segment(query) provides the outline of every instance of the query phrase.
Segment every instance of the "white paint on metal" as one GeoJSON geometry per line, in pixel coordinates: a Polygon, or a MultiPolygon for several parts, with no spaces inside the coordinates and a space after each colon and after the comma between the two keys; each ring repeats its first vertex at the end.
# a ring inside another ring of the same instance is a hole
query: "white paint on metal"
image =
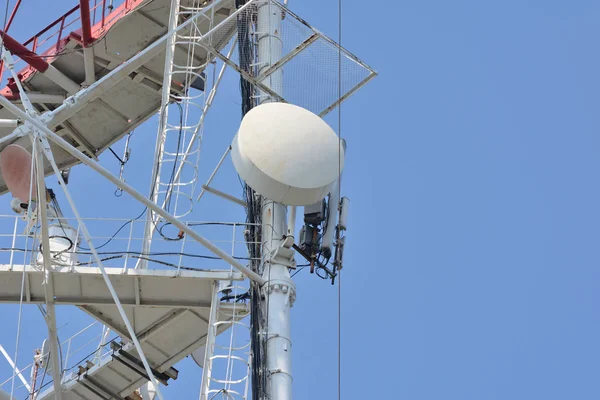
{"type": "Polygon", "coordinates": [[[192,353],[191,356],[194,361],[200,368],[204,368],[204,363],[206,351],[206,345],[204,345],[199,348],[192,353]]]}
{"type": "Polygon", "coordinates": [[[53,276],[51,270],[52,266],[50,262],[50,249],[47,208],[45,192],[46,192],[43,173],[43,157],[42,146],[39,136],[35,134],[32,138],[36,147],[35,159],[37,187],[38,199],[38,210],[41,227],[41,240],[43,259],[43,267],[44,279],[42,283],[46,308],[46,312],[44,316],[48,331],[48,339],[50,342],[50,359],[52,368],[51,370],[55,395],[57,400],[62,400],[61,385],[61,369],[59,357],[58,342],[54,301],[54,293],[53,276]]]}
{"type": "Polygon", "coordinates": [[[214,282],[212,290],[212,298],[206,343],[205,344],[205,352],[204,356],[201,388],[200,395],[200,400],[209,400],[210,386],[212,378],[213,358],[216,341],[219,306],[218,293],[219,295],[219,286],[218,282],[214,282]]]}
{"type": "MultiPolygon", "coordinates": [[[[292,353],[290,328],[291,324],[290,315],[291,307],[295,298],[295,286],[291,278],[287,267],[276,255],[283,243],[283,239],[287,231],[286,206],[264,197],[262,203],[262,260],[261,265],[263,276],[267,282],[260,287],[265,298],[262,305],[268,322],[262,340],[266,340],[266,364],[267,386],[265,389],[269,399],[292,400],[292,353]]],[[[258,44],[258,61],[261,69],[267,69],[281,57],[282,50],[281,31],[281,10],[269,0],[258,4],[257,26],[258,44]]],[[[268,173],[255,182],[265,183],[265,189],[277,187],[277,183],[282,183],[273,170],[269,160],[264,160],[264,165],[268,165],[268,173]],[[265,181],[264,176],[269,177],[265,181]]],[[[283,72],[280,68],[266,80],[265,84],[279,94],[283,93],[283,72]]],[[[270,139],[277,143],[285,143],[276,134],[285,136],[288,132],[273,130],[266,139],[270,139]]],[[[278,149],[262,156],[278,158],[276,152],[285,149],[278,149]]],[[[263,165],[263,160],[253,159],[254,165],[263,165]]],[[[270,98],[263,98],[264,102],[274,101],[270,98]]],[[[267,141],[262,144],[271,147],[271,142],[267,141]]],[[[275,197],[278,202],[277,190],[274,191],[275,197]]],[[[235,146],[233,146],[232,158],[234,158],[235,146]]],[[[249,174],[243,179],[252,179],[249,174]]],[[[278,167],[285,169],[286,163],[278,167]]],[[[276,108],[263,104],[262,107],[276,108]]],[[[296,184],[295,180],[286,183],[296,184]]],[[[262,115],[259,110],[257,116],[262,115]]],[[[255,151],[253,155],[259,155],[255,151]]]]}
{"type": "MultiPolygon", "coordinates": [[[[260,194],[283,204],[292,205],[310,205],[322,199],[329,193],[331,185],[337,179],[339,171],[339,140],[336,134],[320,117],[298,106],[282,103],[266,103],[254,108],[244,117],[239,130],[232,144],[232,159],[237,172],[247,184],[260,194]]],[[[343,153],[340,160],[343,168],[343,153]]]]}
{"type": "Polygon", "coordinates": [[[203,187],[199,195],[198,196],[196,201],[199,202],[202,197],[206,191],[204,188],[205,186],[209,186],[225,159],[231,150],[231,146],[228,146],[226,150],[217,164],[210,176],[206,182],[202,187],[203,187]]]}
{"type": "MultiPolygon", "coordinates": [[[[10,356],[6,351],[2,345],[0,343],[0,351],[3,355],[11,367],[12,368],[28,391],[31,391],[31,387],[23,375],[10,356]]],[[[0,395],[0,400],[3,398],[0,395]]]]}
{"type": "Polygon", "coordinates": [[[85,78],[84,85],[89,86],[95,82],[95,72],[94,53],[94,49],[91,45],[87,47],[84,47],[83,52],[84,56],[84,60],[85,78]]]}
{"type": "Polygon", "coordinates": [[[240,199],[236,197],[218,190],[210,187],[206,185],[202,185],[202,189],[207,192],[211,193],[215,195],[231,202],[240,206],[245,207],[246,203],[240,199]]]}
{"type": "Polygon", "coordinates": [[[293,238],[295,235],[295,227],[297,211],[297,207],[295,206],[290,206],[288,211],[289,211],[287,223],[288,227],[287,228],[287,236],[293,238]]]}
{"type": "Polygon", "coordinates": [[[78,92],[81,87],[77,83],[73,81],[55,67],[49,63],[48,69],[44,73],[47,77],[60,86],[65,89],[68,93],[72,95],[78,92]]]}
{"type": "MultiPolygon", "coordinates": [[[[124,306],[136,306],[136,292],[139,296],[139,306],[147,307],[206,309],[210,306],[210,287],[212,280],[231,280],[238,281],[244,279],[242,274],[225,270],[190,271],[129,269],[123,273],[122,268],[105,268],[106,273],[117,288],[120,297],[124,306]]],[[[100,306],[112,304],[112,297],[105,287],[100,269],[96,267],[76,267],[53,265],[53,271],[55,304],[64,305],[87,305],[100,306]]],[[[24,299],[25,304],[44,304],[44,294],[42,286],[44,275],[38,267],[17,265],[12,266],[8,265],[0,265],[0,303],[18,303],[20,298],[21,275],[25,275],[31,286],[29,300],[24,299]]]]}
{"type": "Polygon", "coordinates": [[[142,386],[140,389],[140,391],[142,395],[142,399],[145,400],[154,400],[156,396],[156,389],[152,383],[153,382],[148,382],[147,384],[142,386]]]}
{"type": "Polygon", "coordinates": [[[3,128],[16,128],[20,123],[21,122],[17,119],[0,119],[0,127],[3,128]]]}

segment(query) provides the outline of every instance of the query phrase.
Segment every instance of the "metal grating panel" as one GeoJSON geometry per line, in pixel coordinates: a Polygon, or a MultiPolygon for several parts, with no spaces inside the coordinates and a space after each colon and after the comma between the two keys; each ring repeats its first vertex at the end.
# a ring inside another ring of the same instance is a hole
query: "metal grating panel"
{"type": "MultiPolygon", "coordinates": [[[[256,79],[249,74],[245,74],[245,78],[256,86],[257,92],[264,91],[282,101],[297,105],[307,109],[322,117],[331,111],[377,75],[375,71],[357,57],[328,37],[315,29],[276,0],[253,0],[243,9],[237,12],[237,19],[244,19],[250,26],[256,21],[257,8],[270,6],[279,11],[282,17],[280,37],[272,40],[282,40],[283,50],[280,58],[270,60],[272,67],[265,71],[256,79]],[[275,91],[271,93],[265,85],[272,74],[283,69],[285,91],[275,91]],[[341,73],[341,97],[338,88],[340,71],[341,73]]],[[[240,68],[237,56],[227,59],[223,50],[217,50],[216,44],[220,44],[231,29],[234,22],[230,20],[204,38],[201,43],[217,53],[220,58],[227,62],[239,72],[240,68]]],[[[261,68],[256,62],[253,66],[254,72],[261,68]]]]}

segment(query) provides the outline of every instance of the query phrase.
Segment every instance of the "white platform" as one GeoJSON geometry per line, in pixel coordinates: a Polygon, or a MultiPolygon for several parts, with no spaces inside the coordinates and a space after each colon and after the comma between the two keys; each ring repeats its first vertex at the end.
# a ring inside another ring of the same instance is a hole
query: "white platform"
{"type": "MultiPolygon", "coordinates": [[[[146,270],[127,270],[110,268],[106,271],[122,302],[150,365],[159,373],[173,373],[172,366],[205,343],[207,333],[213,282],[223,280],[242,280],[242,274],[226,271],[184,271],[146,270]]],[[[133,366],[127,355],[139,358],[135,348],[128,339],[127,331],[98,268],[79,267],[72,269],[66,267],[53,273],[54,289],[57,304],[75,305],[120,335],[124,343],[123,347],[108,354],[96,365],[80,376],[75,373],[63,378],[64,400],[95,399],[125,398],[148,380],[143,369],[133,366]]],[[[0,265],[0,303],[19,303],[23,272],[26,282],[23,300],[25,304],[43,303],[44,296],[42,283],[43,275],[41,269],[30,266],[16,266],[0,265]]],[[[221,303],[219,321],[231,320],[234,306],[239,320],[249,314],[249,310],[245,304],[221,303]]],[[[55,399],[53,387],[39,395],[39,400],[55,399]]],[[[221,325],[221,331],[229,326],[221,325]]]]}

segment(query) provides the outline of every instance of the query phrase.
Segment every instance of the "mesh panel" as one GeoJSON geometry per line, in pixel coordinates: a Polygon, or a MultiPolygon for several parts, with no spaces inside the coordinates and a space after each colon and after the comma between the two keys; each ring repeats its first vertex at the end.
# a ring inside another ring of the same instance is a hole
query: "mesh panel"
{"type": "Polygon", "coordinates": [[[336,106],[339,100],[344,98],[372,76],[372,72],[365,68],[346,52],[341,52],[341,76],[339,72],[340,55],[338,51],[338,46],[331,43],[320,36],[319,38],[283,65],[283,78],[285,93],[279,93],[287,102],[301,106],[317,114],[324,115],[336,106]],[[341,97],[339,95],[340,77],[341,79],[341,97]]]}
{"type": "Polygon", "coordinates": [[[253,0],[247,3],[228,19],[202,39],[202,46],[206,47],[224,61],[243,75],[255,88],[259,101],[269,94],[279,100],[300,106],[322,116],[331,111],[339,104],[372,78],[376,76],[376,72],[345,49],[341,48],[332,40],[316,30],[275,0],[253,0]],[[229,59],[224,54],[216,51],[217,45],[230,37],[232,30],[236,30],[236,21],[241,18],[258,31],[253,39],[256,48],[255,55],[259,52],[257,44],[267,33],[257,30],[258,9],[264,7],[270,7],[270,12],[281,14],[281,27],[277,35],[266,40],[282,40],[282,56],[271,58],[268,66],[258,64],[255,58],[249,74],[240,68],[238,54],[229,59]],[[283,75],[282,90],[271,84],[274,77],[283,75]],[[341,80],[341,94],[339,86],[341,80]]]}

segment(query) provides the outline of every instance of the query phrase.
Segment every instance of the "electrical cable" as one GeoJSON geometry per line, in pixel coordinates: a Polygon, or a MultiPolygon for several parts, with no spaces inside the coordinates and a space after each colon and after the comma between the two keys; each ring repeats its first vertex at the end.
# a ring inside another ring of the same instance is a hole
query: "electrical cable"
{"type": "MultiPolygon", "coordinates": [[[[338,298],[337,317],[338,321],[337,328],[337,382],[338,400],[341,400],[341,270],[338,270],[338,298]]],[[[342,4],[343,0],[338,0],[338,40],[339,44],[338,51],[338,98],[341,99],[342,95],[342,53],[341,49],[342,43],[342,4]]],[[[342,117],[342,105],[341,102],[338,106],[338,134],[339,138],[338,149],[338,191],[341,197],[341,164],[342,142],[342,131],[341,127],[342,117]]]]}
{"type": "MultiPolygon", "coordinates": [[[[260,288],[255,282],[251,282],[250,293],[251,314],[250,312],[252,366],[251,370],[252,398],[257,400],[266,398],[266,385],[267,373],[263,367],[266,351],[264,341],[261,336],[261,329],[263,322],[260,288]]],[[[255,260],[249,265],[254,272],[260,273],[260,262],[261,252],[261,230],[260,226],[262,218],[260,200],[251,187],[242,183],[245,198],[248,228],[245,236],[250,257],[255,260]]],[[[256,63],[254,51],[255,46],[251,30],[254,12],[246,10],[238,16],[237,25],[240,68],[251,75],[256,75],[255,67],[256,63]]],[[[240,90],[242,103],[241,112],[243,118],[254,106],[253,87],[249,81],[240,76],[240,90]]],[[[238,9],[245,4],[247,0],[236,0],[235,4],[238,9]]]]}
{"type": "Polygon", "coordinates": [[[178,134],[177,145],[175,153],[175,158],[173,162],[173,167],[171,175],[169,181],[167,185],[167,191],[166,193],[168,197],[165,206],[165,211],[170,212],[169,210],[171,202],[173,196],[173,192],[175,183],[174,181],[175,177],[178,158],[181,145],[182,134],[183,130],[183,106],[178,102],[174,102],[178,106],[179,112],[179,129],[178,134]],[[168,192],[170,187],[170,193],[168,192]]]}
{"type": "Polygon", "coordinates": [[[126,162],[121,159],[111,147],[108,147],[108,151],[109,149],[110,151],[119,162],[122,166],[126,164],[126,162]]]}
{"type": "MultiPolygon", "coordinates": [[[[110,243],[116,236],[121,230],[131,223],[138,220],[143,216],[147,209],[147,207],[146,206],[143,210],[135,219],[126,221],[108,240],[101,245],[94,248],[97,250],[104,247],[110,243]]],[[[77,246],[81,249],[90,251],[92,250],[81,245],[77,246]]]]}
{"type": "MultiPolygon", "coordinates": [[[[183,252],[179,253],[175,252],[157,252],[143,253],[132,251],[113,251],[111,252],[97,252],[98,255],[104,255],[119,256],[115,258],[127,256],[140,256],[144,257],[159,256],[172,256],[196,258],[211,260],[221,260],[223,258],[216,256],[188,253],[183,252]]],[[[21,252],[28,252],[29,250],[21,248],[0,248],[0,252],[6,252],[10,251],[21,252]]],[[[253,261],[251,257],[234,256],[233,258],[238,260],[253,261]]],[[[73,251],[72,254],[83,255],[93,255],[92,252],[73,251]]],[[[85,265],[93,264],[94,262],[89,263],[85,263],[85,265]]],[[[84,265],[82,262],[76,265],[84,265]]]]}

